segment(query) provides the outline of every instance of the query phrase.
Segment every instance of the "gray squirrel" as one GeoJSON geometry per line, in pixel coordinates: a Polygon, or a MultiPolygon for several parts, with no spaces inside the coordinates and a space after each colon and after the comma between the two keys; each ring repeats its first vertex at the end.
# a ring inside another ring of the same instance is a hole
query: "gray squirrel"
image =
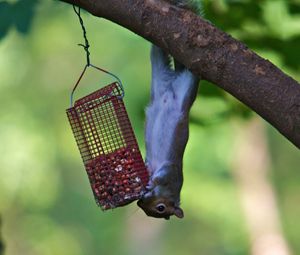
{"type": "MultiPolygon", "coordinates": [[[[146,152],[146,165],[148,169],[150,178],[146,191],[142,198],[138,201],[138,206],[142,208],[147,215],[152,217],[169,219],[173,215],[181,218],[185,217],[183,211],[180,207],[180,192],[182,187],[183,181],[182,161],[185,148],[188,140],[189,128],[189,111],[196,97],[200,79],[192,73],[181,64],[174,60],[174,71],[171,67],[171,57],[160,48],[152,44],[151,55],[152,74],[151,91],[151,101],[146,111],[146,126],[145,130],[146,152]]],[[[172,4],[198,12],[199,5],[195,5],[195,1],[181,0],[167,0],[172,4]]]]}

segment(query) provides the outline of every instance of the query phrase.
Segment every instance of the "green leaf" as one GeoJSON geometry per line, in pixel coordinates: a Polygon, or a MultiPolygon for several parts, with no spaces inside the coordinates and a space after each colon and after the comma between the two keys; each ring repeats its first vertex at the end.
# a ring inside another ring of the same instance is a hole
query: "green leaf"
{"type": "Polygon", "coordinates": [[[16,28],[20,33],[24,34],[28,33],[29,30],[35,13],[35,8],[38,2],[38,0],[19,0],[14,6],[14,23],[16,27],[16,28]]]}
{"type": "Polygon", "coordinates": [[[0,26],[0,39],[2,39],[7,33],[12,24],[13,20],[12,18],[13,16],[11,12],[12,8],[12,5],[9,3],[5,1],[4,2],[0,2],[0,15],[1,19],[0,26]]]}

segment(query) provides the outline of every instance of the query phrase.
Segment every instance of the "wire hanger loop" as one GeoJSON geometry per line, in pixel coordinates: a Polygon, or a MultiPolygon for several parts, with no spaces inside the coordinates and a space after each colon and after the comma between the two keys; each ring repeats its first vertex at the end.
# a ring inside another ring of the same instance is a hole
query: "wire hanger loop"
{"type": "Polygon", "coordinates": [[[122,93],[123,94],[119,97],[122,99],[124,97],[125,93],[123,85],[121,81],[118,76],[104,69],[91,64],[90,59],[90,53],[89,49],[90,45],[87,36],[86,28],[85,28],[83,20],[81,16],[81,9],[79,6],[77,10],[75,5],[73,5],[73,9],[76,14],[78,17],[83,33],[84,40],[84,44],[78,44],[78,46],[82,46],[86,53],[86,64],[84,68],[71,93],[70,100],[70,104],[72,108],[73,106],[73,99],[75,91],[77,88],[80,82],[88,67],[92,67],[113,77],[117,80],[117,82],[120,86],[122,93]]]}

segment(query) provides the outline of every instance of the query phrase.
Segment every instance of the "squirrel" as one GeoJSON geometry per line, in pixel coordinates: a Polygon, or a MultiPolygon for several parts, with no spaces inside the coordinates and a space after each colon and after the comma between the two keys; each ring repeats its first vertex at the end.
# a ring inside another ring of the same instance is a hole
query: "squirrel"
{"type": "MultiPolygon", "coordinates": [[[[146,152],[146,158],[145,162],[149,173],[150,179],[147,188],[147,190],[137,204],[142,208],[147,215],[152,217],[169,219],[173,215],[183,219],[184,213],[180,206],[180,193],[183,182],[183,155],[188,139],[189,127],[189,111],[197,95],[198,87],[200,79],[192,73],[181,64],[174,60],[174,71],[171,67],[171,57],[160,48],[152,44],[151,53],[152,79],[151,86],[151,101],[146,110],[146,126],[145,130],[146,152]]],[[[182,0],[167,0],[172,4],[199,13],[200,6],[196,4],[196,1],[182,0]]]]}

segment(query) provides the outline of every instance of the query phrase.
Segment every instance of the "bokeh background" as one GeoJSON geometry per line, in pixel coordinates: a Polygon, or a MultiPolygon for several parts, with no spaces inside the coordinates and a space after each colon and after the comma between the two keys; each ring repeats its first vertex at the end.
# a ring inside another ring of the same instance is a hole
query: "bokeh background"
{"type": "MultiPolygon", "coordinates": [[[[199,93],[191,112],[190,137],[184,159],[184,174],[185,180],[181,198],[185,216],[184,220],[172,219],[168,221],[148,218],[134,203],[124,208],[103,212],[96,206],[81,159],[69,126],[65,112],[69,105],[70,92],[85,63],[84,51],[76,45],[83,42],[82,33],[78,20],[71,6],[57,1],[11,0],[0,2],[0,195],[1,235],[6,255],[76,255],[129,254],[173,255],[190,254],[229,255],[277,255],[300,254],[300,152],[272,127],[236,100],[213,84],[201,82],[199,93]]],[[[218,27],[244,42],[261,56],[268,59],[294,78],[300,82],[300,0],[278,0],[246,1],[206,0],[203,4],[205,16],[218,27]]],[[[117,25],[84,12],[83,16],[91,45],[91,62],[117,74],[124,81],[126,93],[125,101],[143,156],[145,152],[143,133],[145,117],[144,110],[149,100],[150,83],[149,42],[117,25]]],[[[77,98],[107,84],[112,79],[93,70],[89,70],[76,94],[77,98]]]]}

